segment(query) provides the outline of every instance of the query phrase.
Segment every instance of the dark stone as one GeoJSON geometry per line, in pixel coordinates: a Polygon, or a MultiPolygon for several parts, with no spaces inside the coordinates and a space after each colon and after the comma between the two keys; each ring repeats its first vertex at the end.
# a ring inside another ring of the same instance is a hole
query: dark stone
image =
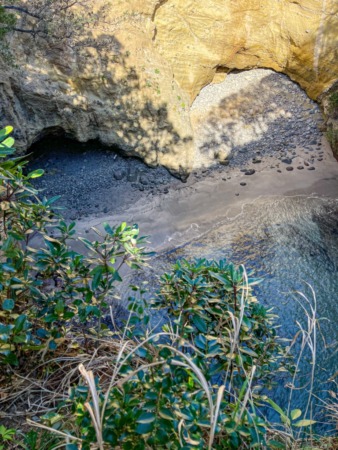
{"type": "Polygon", "coordinates": [[[245,182],[241,182],[240,185],[242,186],[246,186],[246,183],[245,182]]]}
{"type": "Polygon", "coordinates": [[[297,168],[298,170],[302,170],[305,168],[302,166],[298,166],[297,168]]]}
{"type": "Polygon", "coordinates": [[[304,165],[307,166],[309,166],[309,163],[306,161],[304,161],[304,165]]]}
{"type": "Polygon", "coordinates": [[[285,170],[289,171],[293,171],[294,170],[292,166],[289,166],[285,168],[287,169],[285,170]]]}
{"type": "Polygon", "coordinates": [[[323,158],[319,158],[316,160],[320,161],[323,161],[323,158]]]}
{"type": "Polygon", "coordinates": [[[125,171],[123,170],[115,170],[113,174],[115,179],[118,180],[122,180],[125,176],[125,171]]]}
{"type": "Polygon", "coordinates": [[[108,213],[108,207],[106,207],[103,209],[103,213],[108,213]]]}
{"type": "Polygon", "coordinates": [[[150,184],[149,183],[147,177],[144,175],[143,174],[140,178],[140,180],[139,180],[141,184],[146,185],[150,184]]]}
{"type": "Polygon", "coordinates": [[[127,178],[127,179],[129,182],[133,182],[137,181],[138,175],[138,173],[136,172],[132,173],[134,172],[129,172],[127,178]]]}
{"type": "Polygon", "coordinates": [[[245,175],[252,175],[256,172],[255,171],[254,169],[250,169],[246,171],[245,170],[245,175]]]}
{"type": "Polygon", "coordinates": [[[290,158],[283,158],[281,161],[286,164],[292,164],[292,159],[290,158]]]}
{"type": "Polygon", "coordinates": [[[252,162],[255,164],[261,163],[261,159],[258,159],[254,158],[252,162]]]}
{"type": "Polygon", "coordinates": [[[219,163],[224,166],[228,166],[229,164],[229,160],[225,159],[227,160],[220,160],[219,163]]]}
{"type": "Polygon", "coordinates": [[[282,172],[279,168],[277,171],[278,173],[282,173],[282,172]]]}
{"type": "Polygon", "coordinates": [[[310,166],[312,167],[308,167],[308,170],[312,170],[311,171],[316,169],[314,168],[316,167],[310,166]]]}
{"type": "Polygon", "coordinates": [[[163,192],[164,194],[168,194],[169,193],[169,189],[168,188],[164,188],[163,192]]]}

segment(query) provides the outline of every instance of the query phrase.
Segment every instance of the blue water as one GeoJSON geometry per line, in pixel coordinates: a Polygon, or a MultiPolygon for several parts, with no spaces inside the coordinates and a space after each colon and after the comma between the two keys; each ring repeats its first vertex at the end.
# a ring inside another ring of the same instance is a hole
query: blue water
{"type": "MultiPolygon", "coordinates": [[[[310,197],[280,197],[261,199],[246,207],[241,215],[220,225],[216,225],[213,229],[159,259],[156,264],[163,268],[168,262],[182,257],[190,259],[195,258],[221,259],[225,258],[237,264],[244,264],[247,270],[254,270],[256,275],[264,278],[264,282],[256,288],[255,293],[260,302],[268,306],[272,306],[279,317],[276,324],[280,325],[278,332],[282,338],[292,338],[299,329],[297,322],[306,328],[306,315],[301,305],[310,311],[309,303],[294,291],[302,291],[314,306],[314,298],[307,282],[313,287],[316,297],[318,327],[315,380],[311,405],[313,417],[319,422],[317,430],[326,431],[332,428],[325,414],[322,401],[328,398],[327,389],[334,389],[334,385],[327,380],[338,370],[337,342],[338,338],[338,279],[337,275],[338,255],[338,200],[310,197]]],[[[303,389],[293,391],[291,406],[304,411],[308,400],[309,383],[312,367],[310,350],[306,349],[302,357],[301,370],[296,382],[296,388],[306,385],[303,389]]],[[[292,379],[278,379],[278,385],[271,394],[275,401],[285,409],[288,404],[290,389],[284,385],[292,379]]],[[[299,350],[299,344],[294,347],[295,356],[299,350]]]]}

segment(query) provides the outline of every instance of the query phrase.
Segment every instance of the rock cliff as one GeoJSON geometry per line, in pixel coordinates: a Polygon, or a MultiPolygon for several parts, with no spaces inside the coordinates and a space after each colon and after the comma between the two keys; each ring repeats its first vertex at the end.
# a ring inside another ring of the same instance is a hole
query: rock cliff
{"type": "MultiPolygon", "coordinates": [[[[16,127],[19,146],[24,150],[47,132],[61,131],[81,141],[99,139],[107,145],[117,145],[128,154],[141,157],[150,165],[163,165],[182,178],[191,171],[195,160],[194,131],[191,125],[189,111],[191,103],[205,85],[223,79],[229,71],[261,67],[283,72],[303,87],[311,98],[317,99],[332,86],[338,78],[338,7],[335,0],[208,0],[119,0],[114,3],[101,23],[79,42],[76,51],[66,46],[49,48],[42,42],[34,42],[26,36],[11,35],[11,46],[17,64],[10,68],[2,62],[0,69],[0,126],[9,123],[16,127]]],[[[94,7],[99,6],[100,2],[93,2],[94,7]]]]}

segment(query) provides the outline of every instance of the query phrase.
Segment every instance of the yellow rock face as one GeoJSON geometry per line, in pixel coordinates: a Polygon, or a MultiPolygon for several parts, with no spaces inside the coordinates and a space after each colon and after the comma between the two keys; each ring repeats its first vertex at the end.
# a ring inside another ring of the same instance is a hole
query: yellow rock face
{"type": "MultiPolygon", "coordinates": [[[[48,49],[24,36],[12,36],[12,47],[17,58],[17,68],[0,67],[0,125],[13,124],[18,130],[18,140],[22,148],[27,148],[44,133],[60,128],[80,141],[98,139],[109,145],[116,144],[127,152],[141,157],[150,165],[162,164],[181,177],[190,172],[194,164],[195,150],[189,110],[190,104],[204,86],[219,80],[233,69],[270,68],[288,75],[305,89],[310,97],[316,99],[338,79],[338,7],[336,0],[116,0],[100,25],[85,35],[77,52],[67,47],[48,49]]],[[[106,1],[93,1],[94,9],[106,1]]]]}
{"type": "Polygon", "coordinates": [[[288,75],[305,89],[310,97],[316,99],[320,93],[330,86],[338,76],[338,5],[337,0],[174,0],[168,0],[158,10],[155,17],[156,33],[156,45],[162,55],[171,62],[175,76],[179,83],[193,100],[202,87],[211,82],[217,72],[235,69],[248,69],[261,67],[270,68],[288,75]]]}

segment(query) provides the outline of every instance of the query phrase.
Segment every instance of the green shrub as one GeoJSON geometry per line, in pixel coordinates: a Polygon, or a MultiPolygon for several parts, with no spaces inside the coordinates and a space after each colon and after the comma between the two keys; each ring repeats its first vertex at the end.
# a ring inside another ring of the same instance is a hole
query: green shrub
{"type": "Polygon", "coordinates": [[[101,321],[103,312],[107,305],[106,300],[121,279],[119,272],[124,263],[136,269],[143,261],[144,255],[141,246],[145,238],[139,238],[138,226],[128,226],[124,223],[117,227],[112,227],[108,224],[104,225],[105,235],[96,230],[98,238],[94,243],[82,238],[82,242],[90,252],[86,255],[75,252],[69,245],[75,234],[75,223],[66,224],[52,209],[58,197],[40,200],[30,180],[43,175],[43,170],[36,170],[27,174],[24,171],[26,163],[22,157],[8,159],[13,153],[14,138],[8,137],[13,130],[10,126],[0,132],[0,157],[4,159],[0,165],[0,197],[1,203],[0,248],[0,364],[20,365],[25,363],[25,357],[35,351],[46,352],[55,350],[64,340],[71,329],[79,328],[88,333],[90,323],[96,325],[90,329],[100,336],[108,329],[101,321]],[[44,246],[39,249],[35,248],[37,242],[43,242],[44,246]]]}
{"type": "Polygon", "coordinates": [[[57,413],[44,417],[48,421],[63,423],[63,430],[82,440],[81,448],[90,450],[91,446],[130,449],[162,448],[181,449],[212,449],[262,448],[266,443],[267,424],[258,412],[260,406],[267,401],[267,397],[261,394],[262,388],[270,386],[272,374],[279,370],[287,370],[281,362],[287,359],[275,330],[274,314],[259,304],[252,294],[252,286],[260,281],[248,277],[243,267],[238,268],[224,261],[216,262],[204,260],[198,260],[192,263],[184,260],[174,265],[172,272],[162,275],[159,293],[148,305],[140,295],[130,299],[131,316],[118,338],[121,343],[120,350],[110,356],[114,371],[108,383],[95,379],[92,373],[80,367],[85,382],[71,390],[69,402],[72,406],[72,415],[65,422],[63,417],[57,413]],[[153,334],[149,325],[152,313],[157,309],[166,310],[167,318],[161,332],[153,334]],[[133,339],[132,348],[126,348],[126,337],[133,339]]]}
{"type": "MultiPolygon", "coordinates": [[[[302,413],[298,410],[291,411],[290,419],[262,390],[272,386],[274,373],[293,369],[276,332],[275,317],[271,310],[259,304],[251,288],[260,281],[251,277],[242,266],[236,267],[224,260],[218,262],[203,260],[177,262],[169,273],[162,275],[157,294],[152,297],[145,289],[131,286],[135,294],[129,298],[129,316],[122,328],[111,329],[102,321],[117,283],[122,281],[120,274],[121,267],[126,264],[132,269],[139,269],[145,261],[144,238],[140,238],[138,227],[123,223],[116,227],[104,223],[104,234],[95,229],[97,240],[78,239],[87,248],[83,253],[75,252],[70,244],[76,239],[75,223],[67,224],[57,213],[55,203],[59,198],[41,199],[30,180],[43,175],[42,169],[26,173],[24,157],[13,158],[12,127],[6,127],[0,134],[0,189],[1,211],[0,236],[0,364],[7,369],[3,378],[11,386],[14,365],[16,377],[26,380],[25,371],[47,355],[52,359],[37,367],[34,374],[44,379],[44,383],[32,382],[44,400],[43,409],[47,412],[31,425],[47,427],[58,437],[55,441],[49,434],[32,431],[25,434],[24,448],[60,448],[62,440],[68,450],[117,448],[126,449],[202,449],[281,448],[279,442],[267,441],[268,426],[260,411],[261,405],[271,405],[281,416],[290,429],[302,413]],[[54,362],[60,354],[67,364],[59,373],[54,362]],[[163,318],[160,332],[153,324],[156,314],[163,318]],[[77,372],[76,365],[85,360],[96,374],[81,363],[77,372]],[[71,388],[68,397],[64,389],[69,384],[71,388]],[[57,405],[55,398],[63,398],[57,405]]],[[[300,420],[294,426],[312,425],[314,421],[300,420]]]]}

